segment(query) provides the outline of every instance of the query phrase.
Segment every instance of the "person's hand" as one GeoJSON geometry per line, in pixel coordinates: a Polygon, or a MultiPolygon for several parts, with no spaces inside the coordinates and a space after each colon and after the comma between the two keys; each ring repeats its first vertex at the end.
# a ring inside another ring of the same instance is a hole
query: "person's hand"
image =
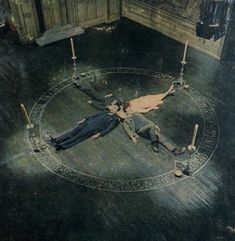
{"type": "Polygon", "coordinates": [[[172,84],[167,92],[168,92],[169,95],[175,93],[174,85],[172,84]]]}
{"type": "Polygon", "coordinates": [[[105,98],[109,98],[113,96],[113,94],[112,93],[105,95],[104,99],[105,98]]]}
{"type": "Polygon", "coordinates": [[[78,122],[77,123],[78,125],[83,123],[86,119],[84,119],[78,122]]]}
{"type": "Polygon", "coordinates": [[[94,135],[91,137],[91,140],[93,140],[97,139],[100,135],[100,133],[98,133],[94,135]]]}
{"type": "Polygon", "coordinates": [[[137,144],[137,138],[140,137],[136,134],[133,134],[131,137],[132,140],[134,144],[137,144]]]}
{"type": "Polygon", "coordinates": [[[160,132],[161,130],[159,126],[157,125],[155,125],[156,130],[160,132]]]}
{"type": "Polygon", "coordinates": [[[137,138],[133,136],[132,135],[131,139],[135,145],[136,143],[137,145],[137,138]]]}

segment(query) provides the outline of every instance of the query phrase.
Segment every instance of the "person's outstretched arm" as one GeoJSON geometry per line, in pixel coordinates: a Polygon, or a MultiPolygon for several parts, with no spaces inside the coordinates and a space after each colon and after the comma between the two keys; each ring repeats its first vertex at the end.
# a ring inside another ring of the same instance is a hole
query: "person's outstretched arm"
{"type": "Polygon", "coordinates": [[[166,97],[174,93],[175,93],[174,85],[172,83],[171,85],[167,91],[164,93],[159,95],[162,95],[162,99],[161,100],[165,99],[166,97]]]}
{"type": "Polygon", "coordinates": [[[91,101],[93,100],[89,100],[88,103],[95,108],[99,110],[103,110],[102,111],[106,110],[106,107],[104,103],[96,101],[97,100],[91,101]]]}
{"type": "Polygon", "coordinates": [[[125,119],[122,125],[124,129],[127,134],[136,145],[137,142],[137,138],[139,137],[137,133],[135,131],[135,125],[134,121],[130,118],[126,118],[128,119],[125,119]]]}

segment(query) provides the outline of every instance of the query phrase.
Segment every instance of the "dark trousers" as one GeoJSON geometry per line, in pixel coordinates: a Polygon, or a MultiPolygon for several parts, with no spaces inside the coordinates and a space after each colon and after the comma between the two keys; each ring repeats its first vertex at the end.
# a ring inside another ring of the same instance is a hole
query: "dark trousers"
{"type": "Polygon", "coordinates": [[[73,146],[81,142],[97,133],[98,131],[94,129],[94,125],[90,125],[89,121],[85,121],[69,131],[53,139],[53,143],[57,149],[60,148],[65,149],[73,146]]]}
{"type": "Polygon", "coordinates": [[[156,142],[161,144],[163,146],[168,150],[171,152],[176,148],[159,132],[156,127],[155,124],[146,124],[146,125],[137,131],[137,134],[145,138],[150,139],[152,143],[156,142]]]}

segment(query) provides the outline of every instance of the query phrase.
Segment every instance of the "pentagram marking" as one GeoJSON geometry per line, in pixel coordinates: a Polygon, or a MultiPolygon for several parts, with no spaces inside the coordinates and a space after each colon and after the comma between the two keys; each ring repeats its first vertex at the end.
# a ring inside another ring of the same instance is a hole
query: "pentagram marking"
{"type": "MultiPolygon", "coordinates": [[[[41,152],[34,153],[37,158],[48,170],[65,179],[78,184],[101,190],[106,190],[116,192],[132,192],[143,191],[161,188],[168,186],[180,181],[185,180],[187,176],[180,178],[175,177],[174,173],[175,169],[163,174],[155,176],[130,180],[112,179],[103,178],[87,174],[71,168],[62,163],[51,153],[49,149],[42,149],[41,152]]],[[[197,91],[191,88],[188,90],[181,90],[185,94],[198,106],[202,116],[204,125],[203,128],[203,138],[197,150],[189,159],[190,167],[190,171],[195,174],[202,168],[203,168],[213,155],[217,147],[219,138],[219,128],[215,113],[208,101],[197,91]]],[[[72,84],[71,79],[67,78],[50,89],[42,96],[38,100],[34,105],[31,111],[30,115],[35,127],[28,131],[28,139],[30,144],[33,149],[35,148],[35,140],[45,145],[45,143],[41,135],[41,120],[44,110],[47,105],[53,98],[57,94],[72,84]]],[[[127,74],[151,76],[166,81],[172,81],[176,78],[165,74],[146,69],[133,68],[129,68],[110,68],[93,70],[86,73],[85,77],[80,77],[89,80],[95,77],[111,74],[127,74]]]]}

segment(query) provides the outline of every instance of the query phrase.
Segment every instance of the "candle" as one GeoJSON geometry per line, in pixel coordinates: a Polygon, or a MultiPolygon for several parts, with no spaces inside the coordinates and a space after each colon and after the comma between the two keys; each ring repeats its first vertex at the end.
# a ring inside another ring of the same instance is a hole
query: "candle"
{"type": "Polygon", "coordinates": [[[75,54],[74,45],[73,38],[70,38],[71,45],[72,53],[72,57],[75,58],[76,57],[75,54]]]}
{"type": "Polygon", "coordinates": [[[27,128],[33,128],[33,125],[30,120],[29,116],[24,105],[25,104],[21,104],[21,108],[26,118],[28,125],[27,123],[27,128]]]}
{"type": "Polygon", "coordinates": [[[188,41],[186,41],[185,45],[183,58],[182,62],[185,63],[187,51],[188,43],[188,41]]]}
{"type": "Polygon", "coordinates": [[[192,141],[191,145],[194,146],[195,146],[195,142],[198,130],[198,126],[199,127],[197,123],[194,128],[193,137],[192,136],[192,141]]]}
{"type": "Polygon", "coordinates": [[[188,148],[190,151],[195,151],[196,149],[195,142],[197,135],[198,129],[199,127],[197,123],[194,128],[192,139],[192,141],[190,145],[189,144],[188,148]]]}

